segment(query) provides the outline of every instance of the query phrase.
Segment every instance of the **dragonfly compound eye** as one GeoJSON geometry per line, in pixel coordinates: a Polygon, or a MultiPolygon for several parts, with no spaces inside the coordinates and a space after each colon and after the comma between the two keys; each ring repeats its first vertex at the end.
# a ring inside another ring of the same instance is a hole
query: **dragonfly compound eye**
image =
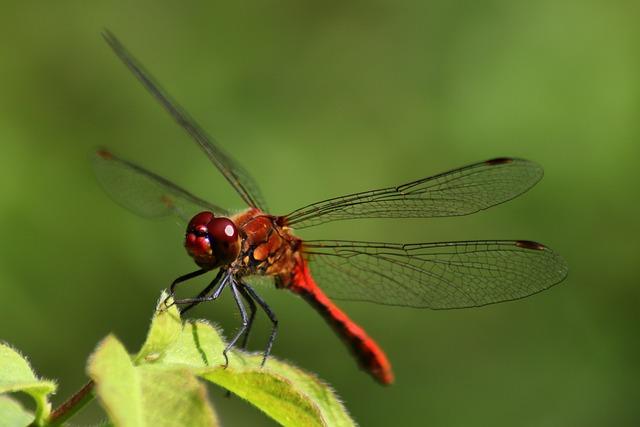
{"type": "Polygon", "coordinates": [[[204,268],[211,269],[231,263],[238,256],[240,249],[239,233],[235,225],[230,219],[222,217],[216,218],[212,212],[201,212],[192,218],[187,228],[185,240],[185,247],[190,255],[198,265],[204,268]]]}
{"type": "Polygon", "coordinates": [[[228,218],[220,217],[222,218],[214,218],[209,224],[209,234],[212,248],[214,253],[220,264],[228,264],[235,260],[239,253],[240,249],[240,242],[238,230],[234,223],[228,218]]]}
{"type": "Polygon", "coordinates": [[[214,217],[213,213],[209,212],[201,212],[192,218],[188,225],[185,238],[185,247],[190,255],[199,266],[207,268],[215,268],[219,263],[211,246],[211,240],[209,236],[209,227],[214,217]]]}

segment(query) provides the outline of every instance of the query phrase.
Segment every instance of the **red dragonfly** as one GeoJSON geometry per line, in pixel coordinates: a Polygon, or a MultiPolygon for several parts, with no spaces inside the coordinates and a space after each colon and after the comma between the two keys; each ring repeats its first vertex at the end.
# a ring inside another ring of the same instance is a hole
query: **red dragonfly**
{"type": "Polygon", "coordinates": [[[263,357],[263,365],[270,354],[278,326],[276,315],[247,281],[251,275],[273,277],[276,286],[299,295],[320,314],[347,345],[363,369],[384,385],[394,381],[390,363],[378,344],[330,299],[366,301],[388,305],[437,309],[475,307],[527,297],[561,282],[567,276],[567,265],[560,256],[544,245],[527,240],[492,240],[402,244],[339,240],[303,240],[292,231],[332,221],[365,218],[424,218],[468,215],[508,201],[527,191],[543,177],[543,170],[535,162],[516,158],[497,158],[400,185],[337,197],[309,204],[286,215],[268,214],[255,181],[165,92],[112,34],[106,31],[104,37],[115,53],[206,154],[249,207],[237,215],[208,202],[154,173],[104,150],[98,151],[94,162],[100,183],[116,201],[138,214],[148,217],[175,215],[187,224],[184,246],[199,268],[175,280],[170,287],[172,297],[177,285],[217,269],[216,277],[195,298],[174,300],[183,313],[199,303],[217,299],[225,288],[230,288],[242,318],[242,325],[223,352],[228,365],[227,352],[243,337],[240,347],[245,348],[258,305],[267,314],[273,326],[263,357]]]}

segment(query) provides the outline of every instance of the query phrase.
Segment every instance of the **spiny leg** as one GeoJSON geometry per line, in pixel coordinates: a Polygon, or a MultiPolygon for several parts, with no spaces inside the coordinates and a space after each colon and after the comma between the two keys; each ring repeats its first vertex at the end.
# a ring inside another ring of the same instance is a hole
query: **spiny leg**
{"type": "MultiPolygon", "coordinates": [[[[247,348],[248,339],[250,334],[253,323],[256,313],[256,304],[247,292],[243,286],[239,286],[238,290],[246,302],[249,306],[250,313],[249,314],[248,324],[246,328],[240,348],[244,350],[247,348]]],[[[231,391],[227,390],[226,397],[231,397],[231,391]]]]}
{"type": "MultiPolygon", "coordinates": [[[[188,309],[200,303],[214,300],[218,298],[228,283],[229,276],[227,274],[218,285],[218,287],[211,296],[204,296],[204,289],[197,297],[174,300],[174,304],[179,305],[184,305],[189,304],[188,309]]],[[[207,291],[214,287],[222,275],[220,272],[208,287],[207,291]]],[[[183,310],[181,313],[185,312],[183,310]]]]}
{"type": "Polygon", "coordinates": [[[249,311],[250,311],[247,328],[242,341],[241,346],[240,346],[243,350],[247,348],[248,339],[250,334],[253,323],[256,313],[256,304],[243,286],[242,285],[238,287],[240,293],[244,298],[244,299],[249,306],[249,311]]]}
{"type": "Polygon", "coordinates": [[[233,338],[229,342],[226,347],[223,351],[223,355],[225,359],[225,363],[224,368],[228,367],[229,360],[228,359],[227,352],[234,346],[237,341],[247,329],[248,325],[248,317],[245,309],[235,281],[232,277],[231,279],[231,288],[234,299],[237,305],[241,315],[242,319],[242,324],[239,330],[233,338]]]}
{"type": "Polygon", "coordinates": [[[269,318],[272,324],[272,331],[268,341],[267,346],[264,352],[262,361],[261,366],[264,366],[269,355],[270,355],[272,346],[278,331],[278,321],[276,316],[270,308],[262,298],[254,291],[252,287],[245,283],[241,281],[241,286],[245,288],[247,292],[255,302],[257,302],[265,312],[269,318]]]}
{"type": "Polygon", "coordinates": [[[205,269],[201,269],[181,276],[174,280],[170,286],[170,290],[169,295],[165,298],[164,302],[166,306],[166,301],[171,298],[175,295],[175,289],[177,286],[179,284],[201,275],[209,271],[205,269]]]}

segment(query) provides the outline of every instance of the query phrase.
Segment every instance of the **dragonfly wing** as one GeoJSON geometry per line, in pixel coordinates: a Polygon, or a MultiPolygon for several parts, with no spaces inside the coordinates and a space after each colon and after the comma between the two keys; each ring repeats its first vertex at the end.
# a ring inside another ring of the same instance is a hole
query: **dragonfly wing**
{"type": "Polygon", "coordinates": [[[309,259],[312,273],[319,285],[333,298],[366,301],[382,304],[438,309],[448,309],[473,307],[523,298],[546,289],[560,282],[566,277],[568,269],[564,260],[550,249],[538,243],[526,241],[480,241],[403,244],[339,241],[307,241],[303,245],[309,259]]]}
{"type": "Polygon", "coordinates": [[[172,215],[177,217],[181,222],[186,223],[197,213],[204,210],[210,211],[219,216],[230,216],[227,211],[196,196],[156,174],[145,169],[133,163],[118,157],[105,150],[99,150],[93,157],[93,166],[99,182],[112,199],[133,212],[144,217],[159,217],[172,215]]]}
{"type": "Polygon", "coordinates": [[[183,129],[190,135],[211,161],[220,171],[247,204],[262,210],[266,210],[265,204],[255,181],[246,170],[242,167],[220,148],[213,138],[208,135],[198,124],[179,104],[172,100],[168,94],[124,47],[112,33],[105,31],[103,35],[105,39],[117,55],[143,85],[166,110],[183,129]]]}
{"type": "Polygon", "coordinates": [[[528,160],[513,158],[499,158],[474,164],[458,169],[398,186],[347,195],[312,204],[297,210],[285,216],[286,223],[297,228],[303,228],[337,220],[361,218],[376,218],[393,217],[398,218],[459,216],[474,213],[512,199],[525,192],[537,183],[543,177],[543,169],[537,164],[528,160]]]}
{"type": "Polygon", "coordinates": [[[242,279],[245,282],[256,288],[270,289],[275,287],[274,276],[260,275],[250,275],[248,276],[243,276],[242,279]]]}

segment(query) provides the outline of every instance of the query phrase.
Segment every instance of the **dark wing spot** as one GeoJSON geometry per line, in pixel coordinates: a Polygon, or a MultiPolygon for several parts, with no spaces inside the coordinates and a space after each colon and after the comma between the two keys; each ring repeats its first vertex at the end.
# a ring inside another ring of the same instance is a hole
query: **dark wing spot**
{"type": "Polygon", "coordinates": [[[546,248],[545,246],[539,243],[531,241],[524,240],[520,240],[515,242],[516,246],[527,249],[536,250],[545,250],[546,248]]]}
{"type": "Polygon", "coordinates": [[[97,151],[97,155],[106,160],[111,160],[113,157],[113,155],[108,151],[104,149],[100,149],[97,151]]]}
{"type": "Polygon", "coordinates": [[[503,157],[499,157],[501,158],[496,158],[485,161],[485,164],[490,165],[497,165],[509,163],[513,162],[513,158],[503,157]]]}
{"type": "Polygon", "coordinates": [[[174,203],[172,199],[168,196],[166,195],[162,195],[160,201],[161,199],[161,203],[163,204],[168,208],[172,208],[174,207],[174,203]]]}

